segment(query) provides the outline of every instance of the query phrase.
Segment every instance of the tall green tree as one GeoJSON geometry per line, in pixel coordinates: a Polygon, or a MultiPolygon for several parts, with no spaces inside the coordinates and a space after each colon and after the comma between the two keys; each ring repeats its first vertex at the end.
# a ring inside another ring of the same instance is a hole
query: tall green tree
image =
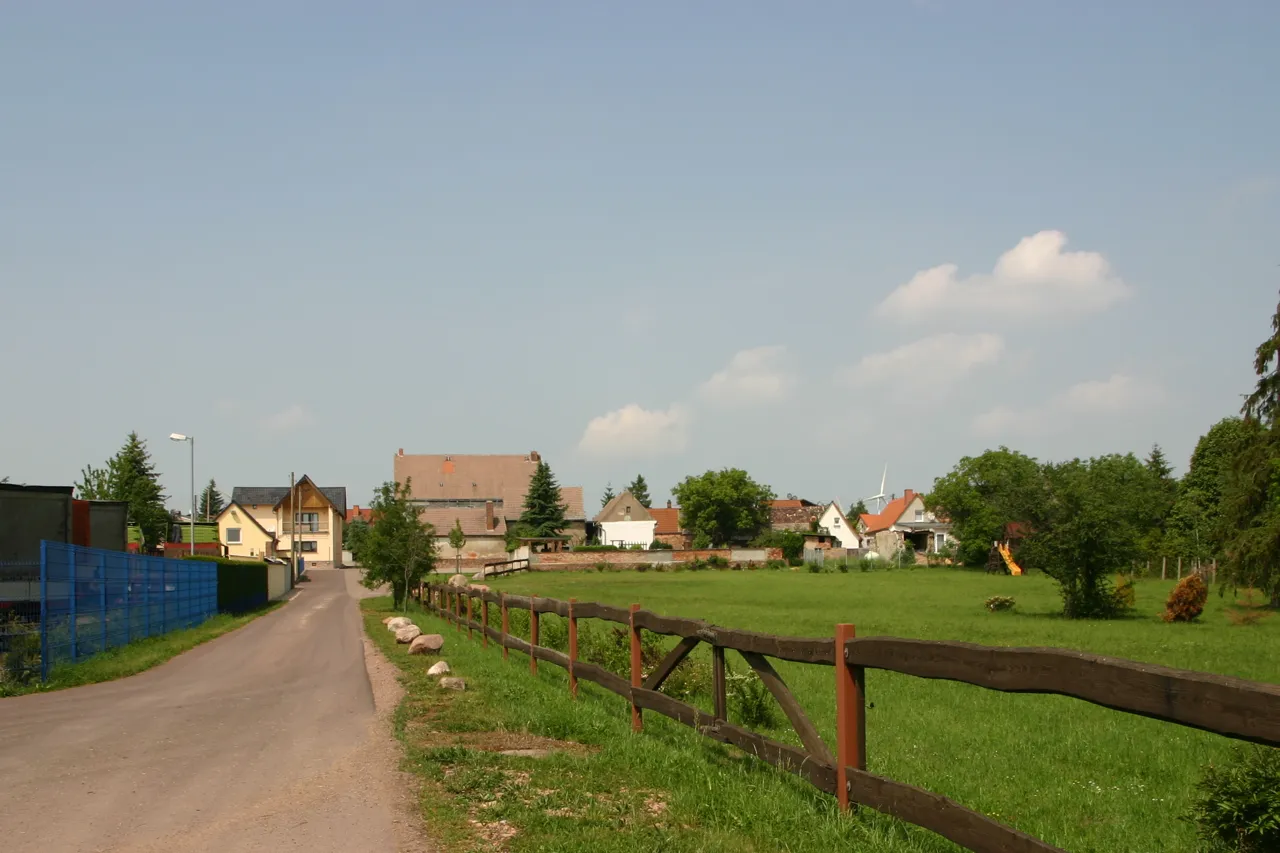
{"type": "Polygon", "coordinates": [[[1280,410],[1280,368],[1276,365],[1280,352],[1280,309],[1279,305],[1271,321],[1272,334],[1256,349],[1254,365],[1257,383],[1242,408],[1244,419],[1235,438],[1234,456],[1223,477],[1221,515],[1216,530],[1224,557],[1224,582],[1263,591],[1273,608],[1280,608],[1280,424],[1276,421],[1280,410]]]}
{"type": "Polygon", "coordinates": [[[460,556],[461,548],[466,544],[466,536],[461,526],[460,519],[455,519],[455,524],[449,533],[448,538],[449,543],[455,552],[455,571],[460,571],[460,556]]]}
{"type": "Polygon", "coordinates": [[[673,488],[672,493],[681,505],[681,526],[693,534],[695,544],[721,546],[740,541],[752,540],[768,527],[770,522],[770,506],[775,496],[771,488],[755,482],[743,469],[727,468],[689,476],[673,488]]]}
{"type": "Polygon", "coordinates": [[[1063,614],[1069,618],[1107,618],[1118,614],[1120,607],[1111,579],[1113,573],[1127,570],[1139,550],[1142,519],[1135,516],[1132,506],[1143,499],[1133,495],[1135,479],[1146,475],[1142,464],[1131,454],[1100,457],[1086,461],[1076,460],[1043,466],[1046,500],[1042,514],[1023,548],[1024,561],[1034,564],[1057,582],[1063,599],[1063,614]]]}
{"type": "Polygon", "coordinates": [[[611,482],[608,482],[606,486],[601,499],[601,504],[602,508],[608,504],[616,495],[612,487],[611,482]]]}
{"type": "Polygon", "coordinates": [[[518,520],[518,526],[523,535],[535,537],[558,537],[567,525],[566,515],[567,507],[562,501],[560,488],[550,467],[545,461],[539,461],[531,480],[525,498],[524,508],[518,520]]]}
{"type": "Polygon", "coordinates": [[[1229,532],[1224,526],[1222,515],[1227,478],[1246,438],[1246,424],[1240,417],[1229,417],[1218,422],[1198,440],[1186,473],[1182,479],[1167,522],[1164,549],[1169,556],[1186,556],[1205,561],[1221,553],[1223,542],[1229,532]]]}
{"type": "Polygon", "coordinates": [[[140,528],[147,544],[156,545],[167,540],[170,517],[165,507],[166,498],[159,483],[159,476],[152,462],[144,440],[140,439],[136,432],[131,432],[118,452],[101,469],[88,464],[82,471],[81,480],[75,484],[76,491],[82,499],[123,501],[128,503],[128,522],[140,528]]]}
{"type": "Polygon", "coordinates": [[[218,489],[215,481],[212,477],[206,486],[202,491],[199,500],[199,515],[208,521],[220,514],[225,507],[225,499],[218,489]]]}
{"type": "Polygon", "coordinates": [[[652,502],[649,493],[647,483],[642,475],[638,474],[634,480],[626,488],[639,503],[646,508],[650,508],[652,502]]]}
{"type": "Polygon", "coordinates": [[[988,450],[978,456],[962,458],[951,472],[935,481],[932,492],[925,499],[927,505],[938,514],[950,519],[953,533],[959,541],[958,556],[965,565],[977,566],[985,564],[993,542],[1002,539],[1007,523],[1016,522],[1035,528],[1042,520],[1046,495],[1046,482],[1040,465],[1034,458],[1002,446],[995,450],[988,450]]]}
{"type": "Polygon", "coordinates": [[[434,570],[436,562],[436,547],[433,527],[421,519],[419,507],[411,500],[410,479],[403,482],[386,482],[380,486],[371,505],[372,520],[361,549],[360,561],[366,570],[361,583],[372,589],[387,584],[391,586],[394,606],[403,610],[407,605],[408,593],[425,575],[434,570]]]}
{"type": "Polygon", "coordinates": [[[846,515],[851,522],[856,525],[859,518],[864,514],[868,514],[868,509],[864,500],[860,499],[850,508],[846,515]]]}
{"type": "Polygon", "coordinates": [[[1254,390],[1246,399],[1242,412],[1247,419],[1258,422],[1265,427],[1272,426],[1280,409],[1280,306],[1279,304],[1271,320],[1271,334],[1255,349],[1254,370],[1258,378],[1254,390]]]}

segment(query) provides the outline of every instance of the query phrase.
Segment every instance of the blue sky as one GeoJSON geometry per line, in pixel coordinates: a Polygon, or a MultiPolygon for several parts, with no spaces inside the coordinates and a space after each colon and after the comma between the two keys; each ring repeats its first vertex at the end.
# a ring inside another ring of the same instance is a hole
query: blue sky
{"type": "Polygon", "coordinates": [[[0,11],[0,340],[3,443],[0,472],[18,482],[66,484],[136,430],[149,440],[169,494],[187,493],[187,448],[165,440],[173,430],[197,435],[197,478],[230,486],[282,484],[294,470],[367,501],[397,452],[543,452],[562,481],[595,493],[643,471],[659,500],[685,474],[739,465],[779,492],[847,502],[875,492],[887,463],[890,491],[925,490],[961,456],[1004,443],[1047,459],[1164,446],[1180,467],[1207,426],[1237,409],[1280,287],[1280,111],[1273,108],[1280,71],[1280,4],[1265,2],[886,2],[445,4],[441,3],[8,3],[0,11]]]}

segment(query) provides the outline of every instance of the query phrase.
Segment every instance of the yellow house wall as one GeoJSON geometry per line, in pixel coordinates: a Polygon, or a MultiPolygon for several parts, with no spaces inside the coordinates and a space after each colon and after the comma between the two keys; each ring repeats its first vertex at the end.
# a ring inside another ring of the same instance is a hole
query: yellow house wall
{"type": "Polygon", "coordinates": [[[222,514],[218,521],[219,527],[219,540],[226,545],[228,555],[234,557],[257,557],[272,556],[270,538],[250,520],[250,513],[237,505],[222,514]],[[240,528],[241,540],[238,544],[228,543],[227,528],[240,528]]]}

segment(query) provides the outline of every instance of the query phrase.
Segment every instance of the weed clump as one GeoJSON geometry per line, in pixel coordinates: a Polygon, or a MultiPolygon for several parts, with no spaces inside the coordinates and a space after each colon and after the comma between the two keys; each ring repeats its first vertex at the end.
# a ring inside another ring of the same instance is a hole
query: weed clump
{"type": "Polygon", "coordinates": [[[1012,611],[1015,607],[1016,603],[1014,598],[1010,596],[994,596],[987,599],[984,603],[985,608],[991,612],[1012,611]]]}

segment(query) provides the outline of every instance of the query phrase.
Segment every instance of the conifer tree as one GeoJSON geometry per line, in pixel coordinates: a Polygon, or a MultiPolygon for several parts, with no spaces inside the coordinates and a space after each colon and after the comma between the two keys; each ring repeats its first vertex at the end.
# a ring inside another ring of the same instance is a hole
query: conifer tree
{"type": "Polygon", "coordinates": [[[562,501],[559,486],[548,464],[540,460],[531,479],[525,499],[525,506],[518,523],[520,528],[526,535],[536,537],[557,537],[567,525],[566,517],[567,507],[562,501]]]}
{"type": "Polygon", "coordinates": [[[646,482],[643,476],[638,474],[635,479],[627,488],[638,502],[647,509],[651,507],[651,500],[646,482]]]}

